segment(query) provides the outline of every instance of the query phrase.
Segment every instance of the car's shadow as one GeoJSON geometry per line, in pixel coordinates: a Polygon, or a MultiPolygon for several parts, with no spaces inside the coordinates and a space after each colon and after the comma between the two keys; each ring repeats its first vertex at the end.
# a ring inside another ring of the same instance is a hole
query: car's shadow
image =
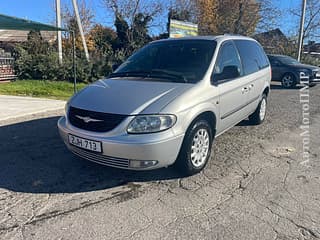
{"type": "Polygon", "coordinates": [[[58,117],[39,119],[0,127],[0,187],[11,191],[33,193],[72,193],[92,191],[116,187],[131,182],[140,182],[164,180],[165,179],[173,179],[183,177],[172,168],[167,168],[151,171],[136,172],[111,168],[86,161],[76,157],[67,150],[60,138],[58,132],[56,125],[58,117]]]}
{"type": "Polygon", "coordinates": [[[270,87],[272,91],[273,90],[295,90],[300,89],[304,86],[296,85],[295,87],[289,88],[285,88],[281,85],[275,83],[271,83],[270,87]]]}

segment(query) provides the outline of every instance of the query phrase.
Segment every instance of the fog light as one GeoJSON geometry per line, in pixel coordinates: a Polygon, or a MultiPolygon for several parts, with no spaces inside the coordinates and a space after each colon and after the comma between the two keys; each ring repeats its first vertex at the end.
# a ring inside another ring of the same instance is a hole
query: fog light
{"type": "Polygon", "coordinates": [[[149,167],[154,166],[158,163],[158,161],[152,160],[147,160],[143,161],[137,160],[130,160],[130,168],[145,168],[149,167]]]}

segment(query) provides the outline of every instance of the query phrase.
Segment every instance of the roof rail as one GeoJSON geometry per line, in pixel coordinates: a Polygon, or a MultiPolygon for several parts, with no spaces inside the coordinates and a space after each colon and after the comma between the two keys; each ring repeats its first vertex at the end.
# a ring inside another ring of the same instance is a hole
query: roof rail
{"type": "Polygon", "coordinates": [[[244,36],[240,34],[239,34],[225,33],[222,35],[227,36],[244,36]]]}

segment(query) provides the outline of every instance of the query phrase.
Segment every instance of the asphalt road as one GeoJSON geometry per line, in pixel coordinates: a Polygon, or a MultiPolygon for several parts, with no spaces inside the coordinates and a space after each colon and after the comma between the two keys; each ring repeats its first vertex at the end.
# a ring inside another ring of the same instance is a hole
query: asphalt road
{"type": "Polygon", "coordinates": [[[222,239],[267,240],[320,239],[320,162],[320,85],[310,89],[310,138],[309,163],[302,158],[303,146],[300,126],[302,122],[302,109],[299,96],[299,89],[285,90],[273,84],[268,106],[267,120],[260,126],[251,126],[245,120],[215,140],[214,155],[203,172],[194,176],[185,178],[170,168],[146,172],[134,172],[114,169],[92,163],[78,158],[69,153],[59,138],[56,123],[61,112],[53,112],[35,116],[30,119],[0,127],[0,239],[187,239],[222,239]]]}

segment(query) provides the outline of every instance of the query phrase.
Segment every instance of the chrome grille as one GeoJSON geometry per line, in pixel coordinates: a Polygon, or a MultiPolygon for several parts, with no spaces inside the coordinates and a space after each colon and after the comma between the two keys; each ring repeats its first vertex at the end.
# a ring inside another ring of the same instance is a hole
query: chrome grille
{"type": "Polygon", "coordinates": [[[69,146],[70,150],[75,154],[80,157],[96,163],[108,166],[122,168],[129,168],[129,161],[131,160],[127,159],[119,158],[107,156],[100,154],[95,153],[88,151],[75,147],[69,146]]]}
{"type": "Polygon", "coordinates": [[[106,113],[91,111],[73,107],[70,107],[68,111],[68,119],[72,125],[78,128],[83,129],[88,131],[99,132],[105,132],[113,130],[116,127],[128,116],[125,115],[106,113]],[[85,122],[81,117],[87,117],[97,120],[95,121],[89,122],[85,122]]]}

